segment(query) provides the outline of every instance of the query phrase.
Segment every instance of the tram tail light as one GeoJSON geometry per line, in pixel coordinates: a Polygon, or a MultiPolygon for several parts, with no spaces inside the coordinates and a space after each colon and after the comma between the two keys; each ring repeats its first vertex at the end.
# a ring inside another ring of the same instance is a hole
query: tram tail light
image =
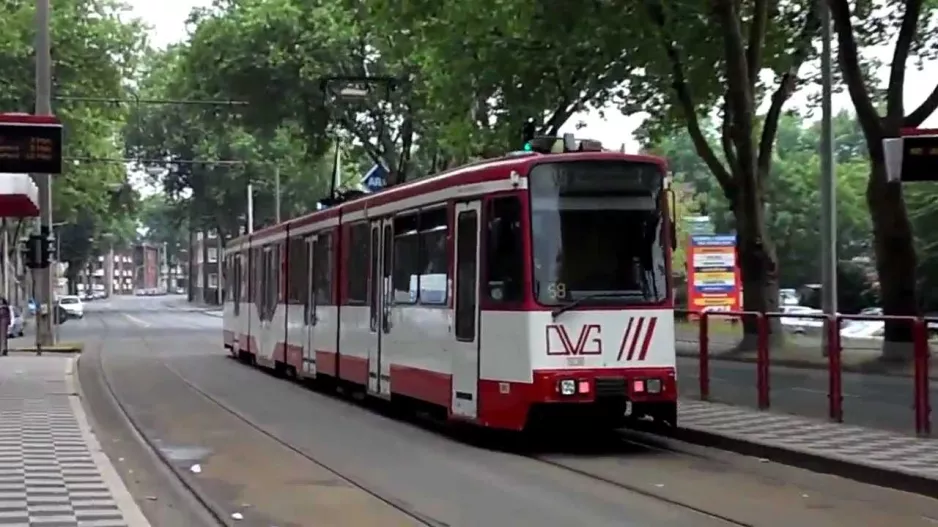
{"type": "Polygon", "coordinates": [[[633,393],[645,393],[645,382],[643,379],[639,379],[632,382],[632,389],[633,393]]]}

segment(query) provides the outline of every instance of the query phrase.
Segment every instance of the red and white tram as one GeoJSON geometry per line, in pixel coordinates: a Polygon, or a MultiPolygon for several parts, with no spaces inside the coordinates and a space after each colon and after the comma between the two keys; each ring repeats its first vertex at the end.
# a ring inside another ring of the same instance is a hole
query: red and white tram
{"type": "Polygon", "coordinates": [[[556,420],[584,416],[612,425],[623,424],[625,416],[649,416],[675,425],[677,392],[670,258],[673,224],[668,209],[665,162],[659,158],[581,149],[563,153],[526,153],[477,163],[348,201],[229,241],[225,250],[224,346],[241,359],[308,378],[327,379],[376,397],[434,406],[448,417],[498,429],[522,430],[533,417],[549,416],[556,420]]]}

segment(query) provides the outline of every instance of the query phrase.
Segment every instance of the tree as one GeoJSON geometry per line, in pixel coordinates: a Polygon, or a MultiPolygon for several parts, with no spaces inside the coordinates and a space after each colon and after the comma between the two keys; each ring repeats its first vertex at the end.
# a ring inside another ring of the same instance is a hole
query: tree
{"type": "MultiPolygon", "coordinates": [[[[819,196],[820,162],[817,150],[820,132],[818,123],[810,124],[797,115],[787,114],[779,119],[777,146],[771,165],[772,176],[766,183],[766,230],[777,245],[779,281],[783,287],[799,289],[820,280],[820,200],[819,196]]],[[[838,253],[842,266],[842,275],[852,280],[841,285],[842,312],[849,312],[844,307],[858,304],[857,295],[866,287],[850,287],[858,283],[854,267],[848,263],[854,258],[865,259],[872,256],[872,247],[869,241],[871,229],[864,198],[866,168],[865,141],[857,137],[858,125],[852,114],[844,112],[834,116],[834,130],[838,141],[836,159],[838,206],[838,253]]],[[[690,148],[691,140],[686,130],[680,130],[660,139],[648,148],[653,152],[665,156],[673,170],[677,186],[691,193],[683,201],[696,205],[698,213],[708,215],[719,233],[730,233],[735,230],[736,220],[721,188],[712,184],[712,179],[706,165],[690,148]]],[[[675,252],[673,267],[678,269],[680,255],[675,252]]],[[[709,126],[703,129],[709,140],[713,132],[709,126]]]]}
{"type": "MultiPolygon", "coordinates": [[[[828,0],[837,37],[839,64],[864,135],[869,156],[869,174],[866,196],[873,227],[873,243],[884,311],[887,315],[915,315],[919,309],[915,275],[917,262],[914,240],[901,185],[888,183],[882,142],[884,138],[898,137],[902,127],[917,127],[938,108],[938,85],[920,106],[907,114],[903,94],[908,60],[912,55],[927,56],[935,40],[930,38],[937,10],[922,0],[888,1],[860,5],[853,8],[847,0],[828,0]],[[881,43],[896,34],[887,86],[881,99],[878,86],[872,83],[861,65],[859,47],[867,42],[881,43]],[[885,112],[881,115],[877,108],[879,100],[885,101],[885,112]]],[[[911,342],[913,337],[911,324],[886,322],[884,360],[906,360],[912,358],[907,346],[891,346],[891,342],[911,342]]]]}
{"type": "Polygon", "coordinates": [[[492,157],[520,147],[520,129],[526,119],[534,118],[538,134],[553,135],[577,112],[602,104],[614,88],[633,71],[629,58],[641,46],[629,26],[617,22],[629,19],[633,8],[621,3],[599,2],[580,4],[574,9],[555,9],[536,3],[486,0],[470,4],[448,0],[433,2],[371,2],[370,18],[378,34],[395,34],[382,53],[397,60],[410,58],[414,66],[415,87],[413,95],[419,118],[414,121],[422,149],[431,150],[443,165],[452,165],[476,157],[492,157]]]}
{"type": "MultiPolygon", "coordinates": [[[[106,227],[105,220],[116,213],[112,190],[121,188],[126,178],[123,166],[118,163],[99,163],[92,160],[120,157],[120,147],[114,140],[126,115],[124,110],[116,106],[87,103],[74,98],[119,98],[125,93],[123,84],[136,68],[136,57],[145,33],[137,20],[124,21],[125,9],[117,2],[110,0],[62,0],[55,3],[51,24],[53,71],[53,110],[65,127],[64,155],[67,159],[62,175],[53,181],[53,220],[61,225],[57,230],[61,245],[60,259],[68,263],[70,274],[82,267],[90,254],[93,239],[106,227]]],[[[16,111],[31,112],[34,106],[34,1],[12,0],[0,7],[0,68],[4,72],[0,84],[0,111],[16,111]]],[[[28,234],[31,225],[19,234],[28,234]]]]}
{"type": "MultiPolygon", "coordinates": [[[[644,64],[647,72],[630,83],[627,110],[642,109],[651,113],[650,134],[665,133],[678,123],[687,129],[695,150],[716,180],[735,218],[746,310],[776,311],[779,299],[778,258],[775,245],[766,227],[766,188],[770,178],[774,144],[783,106],[798,85],[800,66],[814,54],[812,42],[818,28],[816,13],[804,1],[782,4],[761,0],[746,2],[723,0],[697,3],[692,16],[686,16],[688,6],[681,4],[680,14],[669,4],[655,0],[644,1],[649,30],[648,41],[659,44],[644,64]],[[720,154],[713,147],[701,125],[700,114],[722,101],[722,121],[719,134],[720,154]],[[766,115],[757,116],[758,101],[765,94],[770,102],[766,115]],[[760,77],[765,71],[774,74],[774,89],[770,91],[760,77]]],[[[746,334],[752,339],[757,331],[755,320],[750,318],[744,324],[746,334]]]]}
{"type": "MultiPolygon", "coordinates": [[[[251,108],[243,111],[235,106],[171,103],[138,107],[126,127],[126,149],[131,158],[161,160],[161,170],[155,177],[162,185],[167,202],[173,203],[177,214],[185,216],[187,227],[198,230],[215,230],[224,238],[238,234],[246,225],[247,185],[253,185],[255,228],[274,222],[274,172],[280,170],[283,219],[307,212],[327,193],[331,164],[305,140],[305,132],[297,121],[288,119],[279,123],[265,122],[250,116],[251,108]]],[[[212,80],[212,70],[192,70],[195,43],[175,46],[163,52],[150,51],[139,85],[140,94],[148,99],[170,101],[230,100],[233,91],[219,92],[205,88],[212,80]]]]}

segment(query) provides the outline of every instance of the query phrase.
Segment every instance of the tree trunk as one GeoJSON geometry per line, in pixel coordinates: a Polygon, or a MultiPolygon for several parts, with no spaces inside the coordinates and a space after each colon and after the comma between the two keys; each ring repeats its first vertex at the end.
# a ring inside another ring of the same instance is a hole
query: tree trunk
{"type": "MultiPolygon", "coordinates": [[[[867,201],[873,225],[873,242],[880,287],[881,303],[885,314],[896,316],[915,316],[919,309],[916,292],[916,273],[917,261],[914,245],[911,225],[907,214],[901,184],[888,183],[884,161],[879,153],[871,151],[871,174],[867,188],[867,201]]],[[[901,321],[886,322],[882,360],[890,362],[910,361],[913,356],[913,331],[911,322],[901,321]]]]}
{"type": "MultiPolygon", "coordinates": [[[[734,209],[737,229],[737,251],[743,291],[743,309],[750,312],[769,313],[779,312],[779,299],[778,262],[774,246],[769,238],[762,212],[762,195],[753,198],[740,194],[738,204],[734,209]]],[[[743,317],[743,340],[734,348],[734,352],[752,352],[757,350],[760,327],[757,316],[743,317]]],[[[782,343],[783,335],[779,318],[768,319],[768,327],[771,345],[782,343]]],[[[760,190],[755,190],[756,194],[761,194],[760,190]]]]}

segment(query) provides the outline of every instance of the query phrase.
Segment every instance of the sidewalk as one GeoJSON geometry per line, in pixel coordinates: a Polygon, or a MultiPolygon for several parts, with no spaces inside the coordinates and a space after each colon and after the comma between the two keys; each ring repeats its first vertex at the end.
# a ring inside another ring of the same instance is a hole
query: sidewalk
{"type": "Polygon", "coordinates": [[[825,459],[838,463],[885,473],[892,473],[911,478],[925,480],[928,485],[938,485],[938,439],[920,438],[884,431],[790,415],[779,414],[717,403],[684,399],[679,402],[679,426],[693,434],[704,434],[716,439],[720,437],[770,450],[785,451],[815,459],[825,459]]]}
{"type": "Polygon", "coordinates": [[[15,354],[0,358],[0,527],[31,527],[43,525],[66,527],[150,527],[148,523],[100,447],[88,423],[76,391],[75,380],[75,358],[59,356],[28,356],[15,354]]]}

